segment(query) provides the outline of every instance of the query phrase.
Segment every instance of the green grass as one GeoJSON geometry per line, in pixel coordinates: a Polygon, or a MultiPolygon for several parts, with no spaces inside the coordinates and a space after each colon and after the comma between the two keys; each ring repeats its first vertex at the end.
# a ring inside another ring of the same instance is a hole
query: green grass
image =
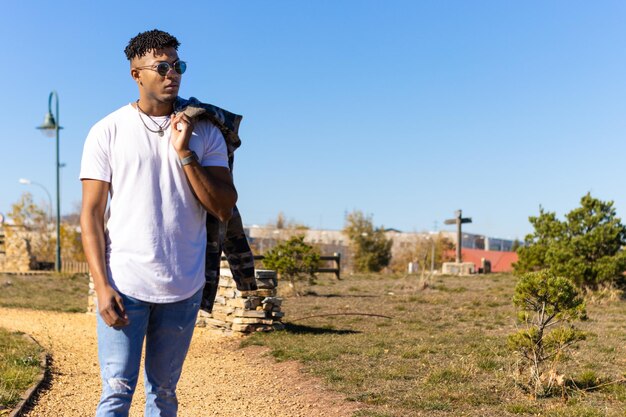
{"type": "Polygon", "coordinates": [[[67,275],[60,274],[38,275],[10,275],[0,274],[0,307],[12,307],[69,312],[85,312],[87,307],[88,279],[85,274],[67,275]]]}
{"type": "Polygon", "coordinates": [[[505,416],[528,415],[567,416],[623,416],[626,405],[626,383],[594,388],[597,384],[621,379],[626,369],[626,302],[622,300],[588,305],[590,320],[579,326],[594,335],[579,346],[560,370],[572,381],[569,402],[563,402],[560,397],[532,401],[515,383],[515,359],[506,347],[506,337],[515,330],[515,311],[511,301],[515,280],[511,275],[459,277],[438,277],[427,290],[418,290],[418,279],[414,277],[371,275],[346,276],[340,282],[327,278],[310,289],[317,295],[285,298],[284,304],[286,331],[254,334],[243,341],[241,345],[255,344],[267,346],[275,360],[297,360],[303,363],[306,370],[324,379],[329,387],[344,394],[348,399],[365,403],[367,408],[354,416],[505,416]],[[385,315],[393,318],[353,316],[306,317],[325,313],[364,313],[385,315]],[[580,388],[593,388],[585,392],[573,388],[575,383],[580,388]]]}
{"type": "Polygon", "coordinates": [[[4,329],[0,328],[0,416],[3,410],[9,409],[18,403],[24,391],[30,387],[34,382],[41,369],[39,359],[41,352],[41,348],[37,345],[26,339],[19,334],[11,333],[4,329]]]}

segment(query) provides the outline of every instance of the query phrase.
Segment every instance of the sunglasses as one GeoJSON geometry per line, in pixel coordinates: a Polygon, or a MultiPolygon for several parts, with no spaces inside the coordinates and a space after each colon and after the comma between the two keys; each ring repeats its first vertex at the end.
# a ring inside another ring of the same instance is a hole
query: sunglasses
{"type": "Polygon", "coordinates": [[[181,61],[179,60],[171,64],[165,61],[162,61],[157,64],[150,65],[150,66],[137,67],[134,69],[150,69],[155,71],[162,76],[166,76],[169,72],[171,68],[178,74],[182,75],[186,70],[187,65],[185,61],[181,61]]]}

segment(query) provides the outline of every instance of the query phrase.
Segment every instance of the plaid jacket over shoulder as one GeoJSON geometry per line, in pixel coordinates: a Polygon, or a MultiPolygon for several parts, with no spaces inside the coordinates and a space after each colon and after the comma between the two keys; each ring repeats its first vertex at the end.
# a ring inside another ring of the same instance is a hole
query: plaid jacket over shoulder
{"type": "MultiPolygon", "coordinates": [[[[206,311],[211,312],[215,298],[218,284],[221,256],[222,251],[226,255],[237,289],[241,291],[249,291],[257,289],[254,266],[254,259],[244,231],[241,217],[238,209],[235,205],[232,218],[226,222],[222,222],[207,212],[207,242],[205,272],[206,281],[201,308],[206,311]]],[[[234,159],[234,152],[242,144],[238,132],[242,116],[230,112],[213,105],[201,102],[193,97],[186,99],[178,97],[174,105],[174,112],[183,112],[191,118],[206,119],[215,125],[221,131],[227,146],[229,167],[232,174],[234,159]]]]}

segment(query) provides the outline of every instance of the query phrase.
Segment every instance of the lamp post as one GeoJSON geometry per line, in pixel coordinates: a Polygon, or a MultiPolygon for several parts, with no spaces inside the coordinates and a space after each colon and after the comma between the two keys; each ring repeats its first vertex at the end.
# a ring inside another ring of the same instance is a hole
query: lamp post
{"type": "Polygon", "coordinates": [[[25,185],[35,185],[43,189],[47,195],[49,204],[48,207],[48,221],[51,221],[53,217],[52,214],[52,200],[51,195],[46,187],[39,183],[24,178],[20,178],[18,183],[25,185]]]}
{"type": "Polygon", "coordinates": [[[49,95],[49,108],[42,125],[36,128],[43,131],[45,135],[51,137],[56,136],[56,162],[55,166],[56,170],[56,248],[55,269],[56,273],[61,271],[61,254],[60,231],[60,174],[59,151],[59,132],[62,128],[59,124],[59,99],[56,91],[52,91],[49,95]],[[56,108],[55,117],[52,113],[52,98],[55,97],[56,108]]]}

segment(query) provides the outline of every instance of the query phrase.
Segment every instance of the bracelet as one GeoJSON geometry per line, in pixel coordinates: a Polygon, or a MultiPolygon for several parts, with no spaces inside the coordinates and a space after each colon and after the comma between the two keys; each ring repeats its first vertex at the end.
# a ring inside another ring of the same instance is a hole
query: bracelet
{"type": "Polygon", "coordinates": [[[185,166],[190,164],[194,161],[199,161],[197,154],[193,151],[190,152],[192,153],[184,158],[180,159],[182,166],[185,166]]]}

